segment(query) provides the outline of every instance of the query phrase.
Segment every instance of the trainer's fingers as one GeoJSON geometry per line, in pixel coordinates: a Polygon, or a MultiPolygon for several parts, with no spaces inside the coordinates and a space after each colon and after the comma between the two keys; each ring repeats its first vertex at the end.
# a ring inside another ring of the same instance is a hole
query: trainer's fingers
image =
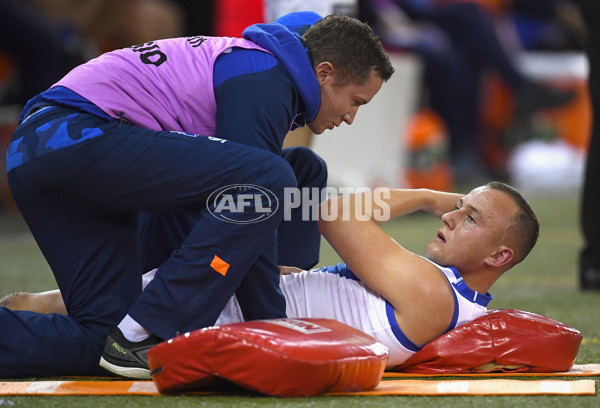
{"type": "Polygon", "coordinates": [[[288,275],[294,273],[302,272],[302,269],[296,267],[286,266],[280,266],[282,265],[279,266],[280,270],[280,274],[283,275],[288,275]]]}

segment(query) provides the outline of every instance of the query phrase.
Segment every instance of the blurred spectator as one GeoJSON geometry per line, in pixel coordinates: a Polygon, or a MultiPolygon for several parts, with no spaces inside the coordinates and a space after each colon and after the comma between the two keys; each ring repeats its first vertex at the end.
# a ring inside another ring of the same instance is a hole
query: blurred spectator
{"type": "Polygon", "coordinates": [[[391,0],[360,0],[359,11],[362,19],[370,23],[388,47],[416,53],[423,61],[423,78],[426,91],[426,104],[441,116],[447,128],[450,140],[450,156],[453,172],[458,182],[481,183],[490,177],[482,159],[482,142],[479,128],[481,83],[482,75],[489,70],[498,73],[515,95],[515,114],[526,116],[539,109],[558,106],[568,102],[574,97],[574,92],[555,90],[538,84],[526,79],[516,67],[500,41],[490,19],[477,3],[462,1],[391,0]]]}
{"type": "Polygon", "coordinates": [[[571,0],[513,0],[510,8],[505,12],[510,19],[518,37],[521,46],[526,50],[547,51],[578,50],[583,49],[584,35],[584,27],[581,14],[575,2],[571,0]]]}
{"type": "Polygon", "coordinates": [[[584,245],[580,255],[579,273],[580,281],[580,287],[585,290],[600,290],[600,213],[597,208],[600,200],[600,145],[600,124],[598,120],[600,116],[600,9],[596,0],[578,0],[587,31],[586,36],[586,50],[589,62],[589,89],[592,102],[593,122],[585,173],[585,178],[582,198],[581,227],[584,238],[584,245]]]}

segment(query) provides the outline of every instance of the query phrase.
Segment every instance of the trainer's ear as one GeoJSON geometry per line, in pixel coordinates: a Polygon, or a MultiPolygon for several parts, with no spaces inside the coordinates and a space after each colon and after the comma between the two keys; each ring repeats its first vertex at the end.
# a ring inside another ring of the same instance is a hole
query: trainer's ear
{"type": "Polygon", "coordinates": [[[500,246],[496,252],[486,258],[486,264],[497,268],[501,267],[506,266],[511,262],[514,257],[514,250],[505,246],[500,246]]]}
{"type": "Polygon", "coordinates": [[[336,71],[331,63],[327,61],[322,61],[324,62],[319,63],[315,69],[315,74],[320,85],[323,85],[328,79],[331,80],[331,75],[336,71]]]}

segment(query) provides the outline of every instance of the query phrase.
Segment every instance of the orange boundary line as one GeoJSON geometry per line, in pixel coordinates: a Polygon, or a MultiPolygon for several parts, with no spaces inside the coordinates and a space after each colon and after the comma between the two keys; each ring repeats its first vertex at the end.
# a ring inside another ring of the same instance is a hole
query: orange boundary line
{"type": "Polygon", "coordinates": [[[521,372],[501,372],[479,373],[437,373],[423,374],[394,372],[384,372],[383,377],[386,378],[418,377],[502,377],[556,377],[565,377],[574,376],[578,377],[585,376],[600,376],[600,364],[583,364],[579,365],[575,364],[568,372],[539,373],[521,372]]]}
{"type": "MultiPolygon", "coordinates": [[[[390,395],[535,395],[595,395],[595,380],[519,380],[485,379],[483,380],[393,380],[383,381],[374,389],[369,391],[325,393],[325,395],[371,396],[390,395]]],[[[40,381],[28,382],[0,382],[0,395],[41,395],[45,396],[72,395],[160,395],[152,381],[40,381]]],[[[221,395],[228,394],[221,392],[201,391],[189,393],[199,395],[221,395]]]]}
{"type": "Polygon", "coordinates": [[[576,380],[572,381],[558,380],[542,380],[534,381],[487,379],[485,380],[451,380],[447,381],[437,380],[430,381],[426,380],[393,380],[381,382],[374,390],[362,392],[328,393],[327,395],[361,395],[366,396],[397,395],[410,396],[408,395],[433,396],[462,395],[595,395],[595,380],[576,380]]]}

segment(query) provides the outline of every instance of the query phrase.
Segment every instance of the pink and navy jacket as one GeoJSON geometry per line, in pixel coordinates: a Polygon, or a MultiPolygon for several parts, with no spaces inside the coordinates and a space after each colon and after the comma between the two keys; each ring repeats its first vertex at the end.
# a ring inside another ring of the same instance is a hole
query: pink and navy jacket
{"type": "Polygon", "coordinates": [[[70,107],[113,120],[121,120],[134,125],[150,129],[176,131],[205,136],[214,136],[280,153],[283,140],[293,123],[314,120],[320,106],[320,89],[313,70],[309,53],[301,39],[301,34],[321,17],[308,11],[285,16],[273,23],[252,25],[245,30],[242,38],[196,36],[159,40],[106,53],[74,69],[47,91],[30,100],[24,110],[23,116],[37,106],[56,105],[70,107]]]}
{"type": "Polygon", "coordinates": [[[237,48],[265,50],[245,39],[221,37],[190,37],[154,41],[137,46],[118,50],[104,54],[74,69],[66,76],[54,85],[67,88],[90,101],[108,115],[119,120],[121,114],[128,123],[145,128],[156,130],[168,130],[208,136],[216,136],[216,104],[213,83],[213,70],[215,61],[220,54],[232,48],[237,48]]]}

